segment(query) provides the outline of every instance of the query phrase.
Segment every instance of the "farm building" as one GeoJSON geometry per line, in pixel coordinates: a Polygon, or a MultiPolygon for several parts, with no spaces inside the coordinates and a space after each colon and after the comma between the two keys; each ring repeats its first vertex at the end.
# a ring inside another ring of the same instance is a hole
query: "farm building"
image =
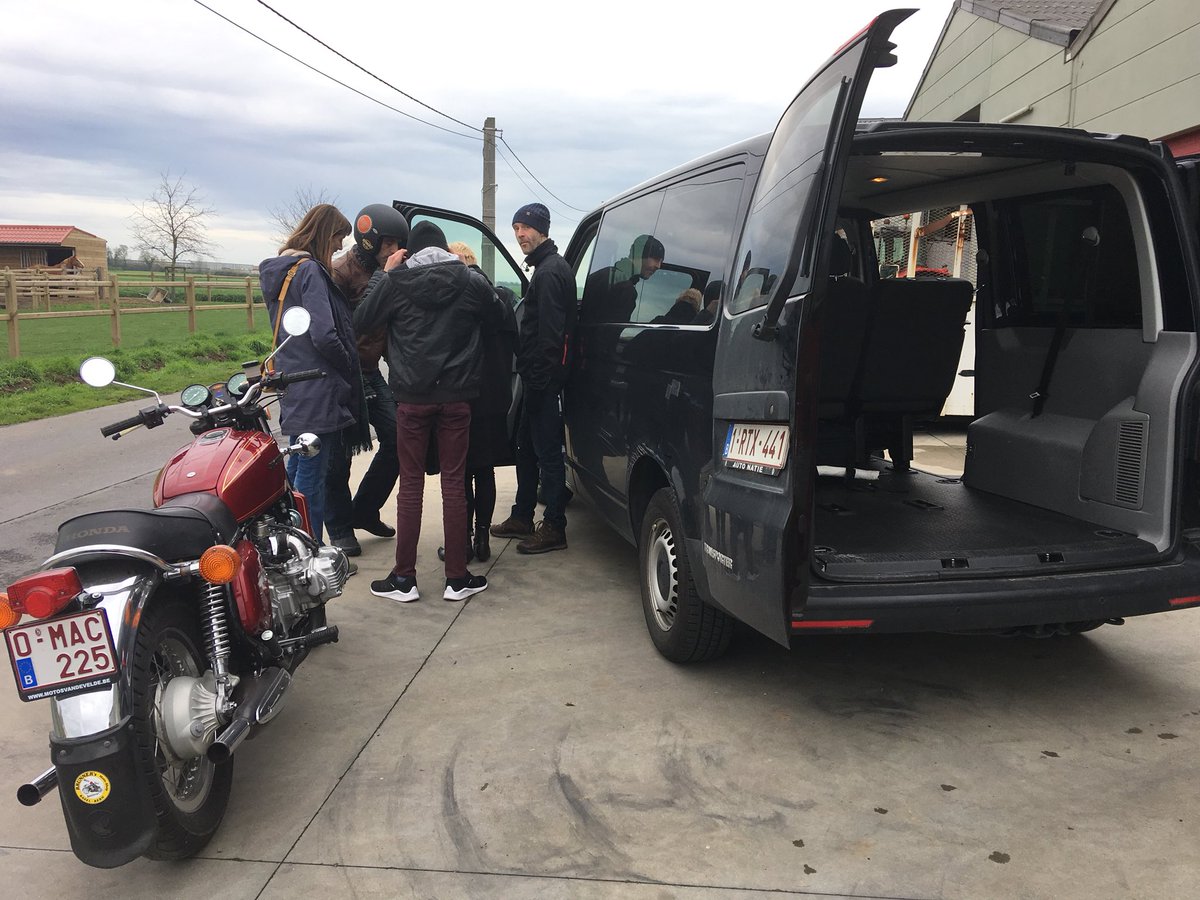
{"type": "Polygon", "coordinates": [[[1200,153],[1200,4],[1194,0],[956,0],[904,117],[913,120],[1004,122],[1075,127],[1099,133],[1123,133],[1166,141],[1176,156],[1200,153]]]}
{"type": "Polygon", "coordinates": [[[77,268],[90,279],[107,280],[107,245],[105,240],[73,226],[25,225],[0,225],[0,268],[23,269],[77,268]]]}

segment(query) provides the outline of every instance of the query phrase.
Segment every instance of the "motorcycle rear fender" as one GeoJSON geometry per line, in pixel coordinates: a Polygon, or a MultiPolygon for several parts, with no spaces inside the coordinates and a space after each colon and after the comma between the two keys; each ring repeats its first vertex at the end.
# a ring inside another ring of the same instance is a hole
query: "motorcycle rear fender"
{"type": "Polygon", "coordinates": [[[167,577],[179,577],[180,569],[155,558],[156,562],[147,562],[143,553],[126,548],[108,546],[104,548],[82,548],[57,554],[45,563],[47,567],[75,565],[86,594],[99,595],[101,599],[95,606],[105,611],[114,643],[118,667],[118,679],[106,688],[51,700],[51,739],[80,740],[109,731],[128,718],[131,710],[130,664],[134,640],[144,608],[167,577]]]}
{"type": "Polygon", "coordinates": [[[123,865],[145,854],[155,840],[157,823],[153,800],[145,779],[138,775],[135,740],[130,718],[126,716],[113,727],[77,740],[50,736],[51,757],[58,775],[60,800],[73,852],[83,863],[100,868],[111,868],[123,865]]]}

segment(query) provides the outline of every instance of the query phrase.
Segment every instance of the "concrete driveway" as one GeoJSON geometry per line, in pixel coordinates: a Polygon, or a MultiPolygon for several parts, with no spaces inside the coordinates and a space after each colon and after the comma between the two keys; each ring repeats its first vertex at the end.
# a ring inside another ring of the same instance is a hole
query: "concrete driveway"
{"type": "MultiPolygon", "coordinates": [[[[570,507],[569,551],[524,558],[500,541],[486,567],[492,588],[460,605],[440,600],[440,500],[430,479],[420,559],[421,602],[405,606],[370,596],[367,583],[390,567],[392,542],[365,536],[361,572],[329,610],[342,640],[309,656],[279,720],[238,751],[233,798],[221,829],[202,857],[179,865],[139,861],[113,872],[86,868],[71,855],[55,795],[30,810],[16,804],[15,787],[47,766],[45,704],[21,704],[11,686],[0,690],[0,760],[8,777],[0,797],[0,856],[14,897],[322,898],[353,897],[747,898],[768,895],[930,898],[1192,897],[1200,874],[1197,799],[1200,764],[1200,610],[1135,620],[1075,638],[1035,641],[938,636],[831,636],[806,639],[790,652],[752,634],[742,634],[729,655],[716,663],[680,668],[658,657],[644,632],[634,552],[580,503],[570,507]]],[[[512,496],[511,469],[500,476],[500,515],[512,496]]]]}

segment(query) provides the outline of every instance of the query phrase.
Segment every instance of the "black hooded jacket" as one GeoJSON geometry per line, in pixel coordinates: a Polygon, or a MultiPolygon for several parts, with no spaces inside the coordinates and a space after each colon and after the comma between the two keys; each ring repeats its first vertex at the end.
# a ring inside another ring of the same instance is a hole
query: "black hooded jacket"
{"type": "Polygon", "coordinates": [[[437,404],[471,400],[479,394],[482,357],[480,323],[500,324],[505,308],[485,278],[467,267],[456,256],[433,246],[421,251],[374,286],[354,311],[355,328],[365,333],[386,323],[388,328],[389,384],[398,403],[437,404]]]}

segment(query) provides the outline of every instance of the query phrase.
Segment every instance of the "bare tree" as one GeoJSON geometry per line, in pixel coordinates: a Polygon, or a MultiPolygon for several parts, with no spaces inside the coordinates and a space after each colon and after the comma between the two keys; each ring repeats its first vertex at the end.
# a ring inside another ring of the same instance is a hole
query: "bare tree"
{"type": "Polygon", "coordinates": [[[324,187],[314,191],[311,184],[304,188],[297,188],[291,198],[276,206],[270,207],[268,211],[271,223],[277,230],[276,239],[282,244],[293,232],[303,217],[312,207],[322,203],[337,204],[337,196],[330,196],[324,187]]]}
{"type": "Polygon", "coordinates": [[[163,258],[170,280],[174,280],[176,268],[180,259],[185,256],[211,256],[212,243],[206,239],[206,218],[216,211],[206,205],[194,186],[184,186],[182,176],[172,181],[170,172],[161,174],[161,181],[150,197],[136,207],[132,220],[131,231],[144,260],[148,254],[163,258]]]}

